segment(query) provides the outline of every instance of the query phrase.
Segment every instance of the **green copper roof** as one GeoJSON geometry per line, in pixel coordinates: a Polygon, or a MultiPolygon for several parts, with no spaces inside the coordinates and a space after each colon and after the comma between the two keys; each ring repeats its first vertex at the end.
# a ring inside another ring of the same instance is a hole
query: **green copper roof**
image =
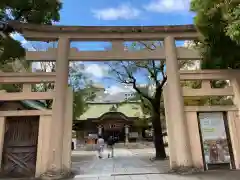
{"type": "Polygon", "coordinates": [[[115,106],[115,112],[120,112],[124,114],[125,116],[130,117],[136,117],[143,118],[144,116],[144,114],[143,114],[139,103],[126,103],[119,105],[118,105],[111,103],[102,104],[98,103],[100,104],[88,104],[88,110],[82,115],[76,120],[86,120],[89,118],[98,118],[102,115],[106,113],[111,111],[112,107],[115,106]]]}
{"type": "MultiPolygon", "coordinates": [[[[14,101],[20,103],[21,103],[21,106],[22,104],[25,108],[30,109],[41,110],[45,110],[47,109],[45,103],[41,102],[42,101],[30,100],[23,100],[21,101],[14,101]]],[[[5,103],[7,101],[1,101],[0,104],[1,105],[5,103]]]]}
{"type": "Polygon", "coordinates": [[[22,104],[30,108],[40,110],[45,110],[46,108],[44,104],[38,101],[30,100],[25,100],[21,101],[22,104]]]}

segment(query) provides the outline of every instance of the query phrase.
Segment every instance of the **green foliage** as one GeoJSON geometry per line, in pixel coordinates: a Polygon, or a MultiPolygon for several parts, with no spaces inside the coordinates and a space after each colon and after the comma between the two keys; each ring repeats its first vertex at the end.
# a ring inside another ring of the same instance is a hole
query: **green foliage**
{"type": "Polygon", "coordinates": [[[59,21],[60,17],[59,12],[62,6],[61,2],[58,0],[33,0],[35,1],[23,0],[20,1],[16,0],[1,0],[0,5],[0,14],[1,20],[14,20],[22,22],[26,22],[36,24],[51,24],[54,22],[59,21]]]}
{"type": "MultiPolygon", "coordinates": [[[[22,86],[19,84],[0,84],[0,90],[6,90],[8,92],[20,92],[22,90],[22,86]]],[[[5,72],[17,72],[21,69],[16,68],[14,63],[10,62],[6,62],[8,63],[0,64],[0,71],[5,72]]],[[[21,60],[22,66],[20,67],[24,68],[27,67],[27,62],[23,60],[21,60]]],[[[20,62],[19,60],[18,62],[20,62]]]]}
{"type": "Polygon", "coordinates": [[[240,66],[240,55],[239,51],[240,47],[240,8],[239,1],[225,0],[208,0],[204,1],[200,0],[191,0],[191,10],[196,13],[195,20],[195,24],[198,30],[202,36],[198,45],[204,59],[203,60],[202,67],[206,69],[212,69],[216,68],[221,69],[229,68],[238,69],[240,66]]]}
{"type": "MultiPolygon", "coordinates": [[[[187,106],[203,106],[207,105],[211,106],[212,105],[232,105],[233,103],[231,98],[230,97],[220,96],[212,96],[210,97],[207,96],[203,97],[185,97],[184,100],[184,104],[187,106]]],[[[215,81],[210,81],[210,84],[212,88],[224,88],[229,85],[227,83],[225,80],[213,80],[215,81]]],[[[195,89],[200,89],[201,87],[201,81],[184,81],[186,82],[182,82],[182,86],[184,86],[195,89]]]]}
{"type": "Polygon", "coordinates": [[[20,92],[21,91],[21,87],[18,87],[20,86],[13,84],[15,85],[9,84],[1,84],[0,86],[0,90],[5,90],[7,92],[20,92]]]}
{"type": "Polygon", "coordinates": [[[78,63],[72,63],[71,65],[70,63],[69,74],[69,83],[70,85],[73,89],[74,94],[73,111],[73,115],[74,119],[75,119],[82,115],[88,108],[87,101],[91,101],[95,99],[97,90],[92,84],[92,81],[89,80],[82,72],[82,71],[85,67],[82,64],[78,63]]]}
{"type": "Polygon", "coordinates": [[[84,98],[82,93],[79,89],[79,91],[74,92],[73,97],[74,98],[73,103],[73,118],[76,119],[76,118],[81,116],[87,109],[88,108],[86,102],[85,103],[84,98]]]}
{"type": "MultiPolygon", "coordinates": [[[[13,20],[26,23],[41,24],[51,24],[54,22],[59,21],[60,17],[59,12],[62,6],[61,2],[57,0],[36,0],[32,1],[26,0],[0,0],[0,21],[6,21],[13,20]]],[[[6,62],[10,62],[17,58],[21,58],[25,56],[25,51],[19,42],[13,39],[9,34],[13,32],[4,32],[5,37],[0,36],[0,64],[6,64],[6,62]]]]}
{"type": "Polygon", "coordinates": [[[233,5],[233,8],[229,9],[229,17],[228,15],[229,23],[227,29],[226,27],[227,31],[226,33],[229,37],[230,36],[231,39],[235,41],[239,44],[240,42],[240,6],[239,1],[238,3],[233,5]]]}
{"type": "Polygon", "coordinates": [[[13,62],[15,59],[19,58],[23,58],[25,55],[25,51],[22,47],[20,42],[16,41],[9,36],[6,36],[6,38],[4,38],[0,36],[0,63],[4,65],[10,62],[13,62]]]}
{"type": "MultiPolygon", "coordinates": [[[[75,64],[70,64],[69,73],[69,84],[73,89],[73,118],[75,119],[77,118],[85,112],[88,108],[87,104],[86,102],[94,99],[96,90],[89,82],[85,76],[82,72],[82,66],[79,66],[79,63],[73,63],[75,64]]],[[[43,84],[39,84],[34,87],[34,91],[43,92],[49,91],[54,89],[54,83],[41,83],[43,84]]],[[[45,72],[51,70],[51,72],[55,72],[56,67],[54,62],[41,62],[41,70],[45,72]]],[[[46,103],[46,107],[48,108],[52,108],[52,105],[53,101],[51,100],[47,100],[46,103]]],[[[40,50],[44,48],[38,49],[37,47],[37,50],[40,50]]],[[[53,46],[54,44],[50,45],[53,46]]]]}
{"type": "Polygon", "coordinates": [[[206,106],[223,105],[233,105],[233,102],[231,98],[224,97],[222,96],[217,96],[209,97],[205,96],[207,97],[199,97],[189,98],[185,98],[184,101],[185,106],[206,106]]]}
{"type": "Polygon", "coordinates": [[[151,123],[151,120],[147,118],[140,118],[134,121],[134,127],[141,128],[139,129],[146,127],[148,127],[149,123],[150,121],[151,123]]]}

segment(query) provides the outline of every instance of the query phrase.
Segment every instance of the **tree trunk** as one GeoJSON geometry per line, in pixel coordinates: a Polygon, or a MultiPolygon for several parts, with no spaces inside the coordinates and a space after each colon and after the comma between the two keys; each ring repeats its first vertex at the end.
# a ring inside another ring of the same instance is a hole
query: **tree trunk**
{"type": "Polygon", "coordinates": [[[164,147],[163,135],[161,122],[160,117],[161,114],[160,109],[160,104],[162,93],[162,88],[160,85],[156,90],[155,96],[153,102],[152,100],[153,113],[152,120],[152,124],[154,131],[154,142],[156,153],[156,159],[164,159],[166,158],[165,145],[164,147]]]}
{"type": "Polygon", "coordinates": [[[155,112],[154,111],[152,119],[152,123],[154,131],[154,142],[156,154],[156,159],[160,159],[161,160],[166,158],[166,154],[164,145],[163,136],[162,128],[160,120],[160,114],[159,114],[155,112]]]}

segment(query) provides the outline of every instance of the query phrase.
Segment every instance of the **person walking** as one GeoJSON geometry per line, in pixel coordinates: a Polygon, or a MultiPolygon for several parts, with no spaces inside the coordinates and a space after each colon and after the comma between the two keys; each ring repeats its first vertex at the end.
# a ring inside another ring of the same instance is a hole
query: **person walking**
{"type": "Polygon", "coordinates": [[[108,158],[115,156],[114,155],[114,148],[115,140],[113,136],[110,136],[107,141],[108,153],[108,158]]]}
{"type": "Polygon", "coordinates": [[[99,135],[97,142],[97,144],[98,156],[100,160],[102,158],[103,150],[104,152],[104,147],[105,143],[103,138],[100,136],[99,135]]]}

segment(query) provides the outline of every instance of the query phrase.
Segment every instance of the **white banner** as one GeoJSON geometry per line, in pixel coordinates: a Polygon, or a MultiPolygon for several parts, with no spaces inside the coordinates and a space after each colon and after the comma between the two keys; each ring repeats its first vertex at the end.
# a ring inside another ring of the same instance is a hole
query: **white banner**
{"type": "Polygon", "coordinates": [[[223,118],[223,114],[221,113],[200,113],[199,116],[201,127],[201,128],[203,139],[220,139],[218,138],[226,139],[226,135],[224,123],[223,118]]]}

